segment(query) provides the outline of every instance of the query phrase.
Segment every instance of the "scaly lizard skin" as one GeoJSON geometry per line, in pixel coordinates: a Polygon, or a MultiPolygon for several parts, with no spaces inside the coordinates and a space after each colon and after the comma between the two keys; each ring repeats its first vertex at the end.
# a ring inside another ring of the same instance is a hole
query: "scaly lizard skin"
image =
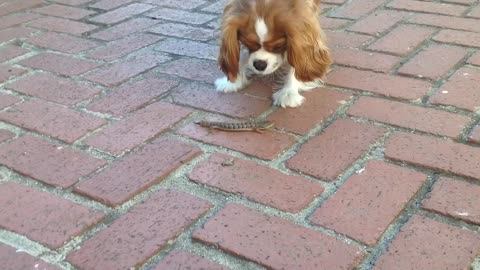
{"type": "Polygon", "coordinates": [[[238,132],[243,131],[256,131],[261,133],[265,130],[273,128],[274,123],[269,121],[251,121],[235,123],[231,122],[225,122],[207,121],[203,120],[195,123],[203,127],[221,130],[226,131],[238,132]]]}

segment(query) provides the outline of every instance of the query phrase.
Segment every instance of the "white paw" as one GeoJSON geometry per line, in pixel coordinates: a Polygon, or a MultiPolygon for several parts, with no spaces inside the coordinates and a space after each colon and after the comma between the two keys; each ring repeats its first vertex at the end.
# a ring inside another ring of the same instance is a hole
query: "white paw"
{"type": "Polygon", "coordinates": [[[297,93],[293,93],[290,91],[280,90],[273,95],[274,104],[275,106],[279,106],[283,108],[290,107],[297,107],[303,104],[303,103],[305,99],[304,97],[297,93]]]}
{"type": "Polygon", "coordinates": [[[233,83],[228,80],[227,77],[222,77],[224,78],[220,78],[215,81],[216,91],[221,92],[227,93],[230,92],[235,92],[239,90],[240,90],[242,85],[237,82],[233,83]]]}

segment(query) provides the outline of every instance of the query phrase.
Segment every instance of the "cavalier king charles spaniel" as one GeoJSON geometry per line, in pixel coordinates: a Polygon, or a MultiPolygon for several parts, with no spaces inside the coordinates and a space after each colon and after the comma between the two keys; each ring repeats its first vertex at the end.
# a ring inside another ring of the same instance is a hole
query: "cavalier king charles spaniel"
{"type": "Polygon", "coordinates": [[[225,7],[221,27],[221,43],[218,61],[221,69],[226,76],[215,81],[217,91],[224,92],[234,92],[244,88],[251,82],[252,75],[266,75],[284,71],[284,76],[281,89],[272,95],[274,105],[284,107],[296,107],[301,105],[305,98],[299,94],[299,91],[312,89],[321,85],[331,63],[330,55],[326,45],[324,35],[319,22],[320,0],[230,0],[225,7]]]}

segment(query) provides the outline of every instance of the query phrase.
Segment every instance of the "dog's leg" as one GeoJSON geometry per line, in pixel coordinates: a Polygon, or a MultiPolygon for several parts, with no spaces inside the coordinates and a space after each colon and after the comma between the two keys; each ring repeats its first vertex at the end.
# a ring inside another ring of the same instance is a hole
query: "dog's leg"
{"type": "Polygon", "coordinates": [[[239,70],[240,70],[236,80],[235,82],[230,82],[227,77],[223,77],[216,80],[215,82],[216,90],[219,92],[224,92],[226,93],[231,92],[235,92],[244,88],[249,85],[251,81],[250,80],[247,76],[248,60],[248,56],[242,53],[240,56],[239,70]]]}
{"type": "Polygon", "coordinates": [[[299,94],[299,90],[307,90],[303,88],[305,84],[297,80],[295,76],[295,70],[292,66],[286,75],[284,84],[282,88],[273,95],[273,104],[284,108],[287,107],[298,107],[304,102],[305,98],[299,94]]]}

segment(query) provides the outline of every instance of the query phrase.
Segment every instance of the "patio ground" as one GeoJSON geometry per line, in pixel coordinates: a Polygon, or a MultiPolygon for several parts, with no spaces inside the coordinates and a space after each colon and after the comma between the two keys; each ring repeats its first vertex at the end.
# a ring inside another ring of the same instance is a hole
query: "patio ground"
{"type": "Polygon", "coordinates": [[[336,63],[324,88],[305,93],[306,103],[297,109],[279,109],[271,106],[272,84],[266,79],[237,94],[216,94],[212,82],[221,75],[216,65],[218,19],[225,1],[203,0],[21,0],[0,0],[0,263],[2,269],[211,269],[331,269],[440,270],[479,269],[480,232],[480,6],[477,0],[420,1],[414,0],[324,0],[322,20],[336,63]],[[244,119],[254,117],[275,121],[277,128],[264,134],[209,131],[193,123],[202,119],[244,119]]]}

